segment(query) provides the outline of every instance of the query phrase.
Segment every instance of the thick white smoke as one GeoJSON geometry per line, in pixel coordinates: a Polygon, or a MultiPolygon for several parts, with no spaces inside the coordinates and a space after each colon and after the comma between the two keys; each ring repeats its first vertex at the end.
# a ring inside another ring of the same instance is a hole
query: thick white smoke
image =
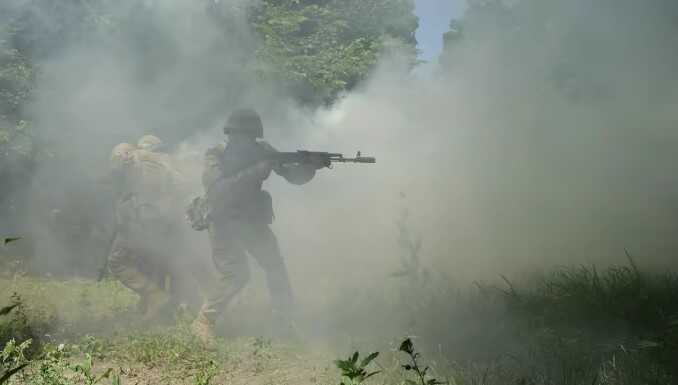
{"type": "MultiPolygon", "coordinates": [[[[657,9],[627,0],[617,7],[604,2],[556,1],[519,9],[509,23],[495,15],[470,14],[464,38],[450,50],[436,73],[427,79],[414,76],[396,59],[385,60],[365,83],[331,107],[308,112],[247,72],[252,63],[256,39],[246,27],[239,2],[223,1],[216,3],[221,12],[206,12],[191,1],[172,0],[132,10],[125,5],[111,5],[111,13],[136,12],[137,23],[116,28],[104,38],[74,43],[44,63],[35,104],[30,107],[38,127],[65,154],[34,178],[36,230],[43,231],[44,216],[71,191],[88,191],[96,177],[106,173],[106,160],[114,143],[137,140],[143,133],[156,133],[174,145],[174,152],[198,194],[202,155],[207,147],[224,139],[219,130],[231,109],[250,105],[262,112],[267,140],[281,151],[309,150],[341,152],[350,157],[359,150],[378,159],[375,165],[338,165],[332,170],[322,170],[308,186],[293,186],[274,176],[265,186],[273,193],[276,216],[274,227],[290,267],[293,285],[301,302],[320,301],[343,287],[366,287],[384,282],[399,262],[395,223],[406,206],[411,214],[411,230],[423,238],[425,263],[460,280],[489,278],[555,264],[623,262],[626,247],[646,266],[669,265],[676,248],[675,179],[672,175],[678,141],[674,43],[675,25],[657,9]],[[215,14],[228,22],[214,23],[215,14]]],[[[205,234],[193,234],[191,258],[209,260],[205,234]]],[[[50,265],[65,263],[64,255],[54,254],[53,242],[44,242],[38,253],[50,265]]],[[[102,196],[93,206],[102,207],[110,203],[102,196]]]]}

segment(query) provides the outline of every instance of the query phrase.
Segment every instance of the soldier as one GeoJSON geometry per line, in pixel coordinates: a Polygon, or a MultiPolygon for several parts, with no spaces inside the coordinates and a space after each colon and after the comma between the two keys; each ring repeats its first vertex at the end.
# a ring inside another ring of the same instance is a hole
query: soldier
{"type": "Polygon", "coordinates": [[[137,148],[143,150],[154,152],[158,152],[164,145],[161,139],[156,136],[152,135],[143,135],[139,140],[137,144],[137,148]]]}
{"type": "MultiPolygon", "coordinates": [[[[108,266],[111,273],[126,286],[141,296],[141,302],[145,305],[144,320],[152,320],[171,304],[171,297],[164,289],[162,280],[152,274],[161,271],[167,257],[173,250],[172,232],[177,222],[175,213],[177,205],[174,194],[176,181],[175,176],[166,154],[152,152],[147,149],[140,149],[128,143],[121,143],[114,148],[111,159],[111,165],[117,187],[116,198],[116,235],[109,258],[108,266]]],[[[156,137],[153,141],[160,142],[156,137]]]]}
{"type": "Polygon", "coordinates": [[[231,299],[245,286],[249,279],[248,253],[258,262],[265,272],[272,305],[273,331],[277,337],[291,337],[293,332],[291,318],[292,295],[286,267],[280,252],[276,238],[269,226],[273,221],[272,198],[261,186],[273,170],[291,183],[300,185],[308,182],[314,177],[316,170],[327,166],[321,161],[297,165],[279,165],[266,160],[266,155],[277,151],[266,142],[256,140],[263,137],[263,127],[258,113],[249,109],[239,109],[230,116],[224,129],[229,141],[226,146],[220,145],[209,149],[206,154],[202,182],[207,195],[209,224],[208,229],[213,262],[220,276],[219,281],[208,296],[192,326],[193,333],[206,344],[211,344],[214,339],[213,327],[217,318],[225,309],[231,299]]]}
{"type": "MultiPolygon", "coordinates": [[[[148,274],[153,276],[161,287],[169,283],[165,288],[177,302],[187,305],[200,305],[200,294],[195,289],[196,282],[194,278],[198,275],[193,266],[195,261],[182,258],[190,251],[185,247],[189,240],[184,237],[185,233],[181,227],[186,225],[182,219],[183,214],[180,210],[181,205],[176,204],[171,212],[172,222],[171,232],[168,236],[172,246],[170,251],[163,260],[148,266],[148,274]]],[[[170,179],[173,183],[169,192],[174,198],[174,202],[182,202],[187,199],[191,190],[190,184],[183,174],[179,171],[181,163],[169,154],[163,151],[166,147],[164,142],[155,135],[143,135],[137,143],[137,157],[147,158],[150,153],[156,161],[160,161],[165,169],[170,173],[170,179]]]]}

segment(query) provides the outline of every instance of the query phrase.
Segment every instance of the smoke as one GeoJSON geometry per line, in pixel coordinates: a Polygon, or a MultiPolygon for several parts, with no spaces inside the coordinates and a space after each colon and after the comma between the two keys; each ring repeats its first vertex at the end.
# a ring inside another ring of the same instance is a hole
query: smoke
{"type": "Polygon", "coordinates": [[[298,188],[273,179],[268,186],[274,193],[278,218],[275,227],[288,260],[297,293],[309,302],[321,303],[334,296],[370,297],[365,288],[384,290],[396,282],[388,276],[397,269],[403,250],[398,246],[396,222],[408,208],[410,230],[424,241],[421,255],[425,265],[462,285],[474,280],[496,281],[501,273],[513,277],[559,265],[585,264],[600,267],[627,263],[627,252],[645,269],[675,269],[676,197],[678,189],[673,173],[677,140],[675,103],[677,85],[672,74],[678,59],[669,37],[676,34],[675,14],[670,6],[650,8],[631,2],[620,4],[554,1],[540,7],[531,2],[506,9],[507,15],[469,11],[464,38],[451,46],[433,76],[426,78],[409,75],[398,62],[384,61],[367,83],[332,108],[301,116],[297,126],[306,127],[306,135],[273,141],[289,151],[300,147],[349,153],[358,149],[377,157],[377,164],[368,166],[341,166],[321,172],[311,184],[298,188]]]}
{"type": "MultiPolygon", "coordinates": [[[[678,59],[672,38],[676,36],[675,12],[637,2],[526,1],[504,6],[502,12],[472,8],[466,17],[464,37],[450,46],[433,74],[427,77],[414,76],[397,56],[385,59],[366,82],[331,107],[308,111],[251,73],[256,39],[245,22],[244,1],[209,2],[210,12],[191,1],[109,3],[111,15],[126,15],[127,24],[111,26],[83,41],[68,42],[42,62],[36,101],[28,108],[38,130],[58,149],[59,156],[34,176],[32,192],[36,232],[45,234],[37,252],[48,270],[68,263],[68,249],[55,252],[55,245],[62,245],[44,225],[46,215],[80,193],[90,197],[90,207],[75,204],[103,229],[110,196],[91,196],[98,177],[106,173],[110,148],[121,141],[134,142],[144,133],[156,133],[168,142],[197,194],[204,150],[223,139],[219,129],[230,110],[242,105],[254,106],[262,113],[267,141],[283,152],[304,149],[352,154],[359,150],[378,159],[375,165],[338,165],[332,170],[321,170],[312,182],[300,188],[273,177],[265,185],[273,194],[276,217],[274,228],[290,268],[293,285],[300,302],[320,302],[343,287],[359,288],[385,284],[388,274],[397,269],[399,250],[395,223],[407,208],[410,230],[422,238],[425,263],[461,281],[496,278],[499,273],[517,273],[556,264],[623,262],[625,247],[645,266],[674,266],[676,223],[673,197],[678,191],[673,172],[675,160],[677,83],[673,72],[678,59]]],[[[205,235],[188,230],[190,260],[210,260],[205,235]]],[[[249,287],[261,287],[260,278],[249,287]]]]}

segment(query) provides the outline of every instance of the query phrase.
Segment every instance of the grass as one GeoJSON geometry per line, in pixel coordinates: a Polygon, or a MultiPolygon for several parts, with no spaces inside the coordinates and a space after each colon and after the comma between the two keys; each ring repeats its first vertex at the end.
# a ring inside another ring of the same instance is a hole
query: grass
{"type": "Polygon", "coordinates": [[[678,378],[678,277],[672,273],[642,272],[630,258],[628,264],[600,270],[591,266],[562,267],[523,283],[506,280],[500,285],[481,285],[460,291],[447,281],[424,272],[418,263],[410,263],[399,276],[400,295],[383,297],[373,293],[363,308],[357,304],[333,309],[333,313],[351,318],[356,324],[341,324],[358,346],[376,346],[381,353],[361,356],[353,353],[336,368],[333,362],[337,352],[283,344],[260,337],[222,340],[217,351],[205,350],[189,333],[190,314],[177,313],[176,326],[139,330],[133,311],[137,298],[119,284],[109,281],[98,283],[84,280],[60,281],[18,275],[0,282],[3,293],[16,293],[0,303],[1,307],[16,305],[0,317],[0,337],[5,348],[0,375],[25,364],[29,364],[11,377],[11,384],[69,385],[74,384],[319,384],[501,384],[585,384],[590,385],[675,384],[678,378]],[[413,335],[406,343],[388,343],[400,335],[413,335]]]}

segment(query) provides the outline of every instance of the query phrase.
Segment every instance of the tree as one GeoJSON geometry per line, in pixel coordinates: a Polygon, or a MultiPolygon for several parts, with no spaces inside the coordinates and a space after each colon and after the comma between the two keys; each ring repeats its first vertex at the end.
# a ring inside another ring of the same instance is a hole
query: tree
{"type": "Polygon", "coordinates": [[[330,103],[342,92],[353,88],[366,77],[377,62],[381,54],[394,47],[409,49],[411,58],[414,62],[416,41],[414,34],[418,25],[418,18],[413,14],[414,4],[412,0],[327,0],[323,1],[281,0],[267,0],[252,12],[252,22],[261,42],[256,52],[259,60],[259,74],[265,78],[278,80],[300,100],[307,103],[330,103]]]}
{"type": "Polygon", "coordinates": [[[31,98],[34,75],[34,69],[27,57],[11,44],[16,32],[4,23],[4,29],[0,30],[0,214],[4,218],[9,218],[8,210],[16,206],[14,190],[19,186],[25,185],[28,181],[33,158],[34,146],[29,124],[24,119],[22,108],[31,98]]]}

